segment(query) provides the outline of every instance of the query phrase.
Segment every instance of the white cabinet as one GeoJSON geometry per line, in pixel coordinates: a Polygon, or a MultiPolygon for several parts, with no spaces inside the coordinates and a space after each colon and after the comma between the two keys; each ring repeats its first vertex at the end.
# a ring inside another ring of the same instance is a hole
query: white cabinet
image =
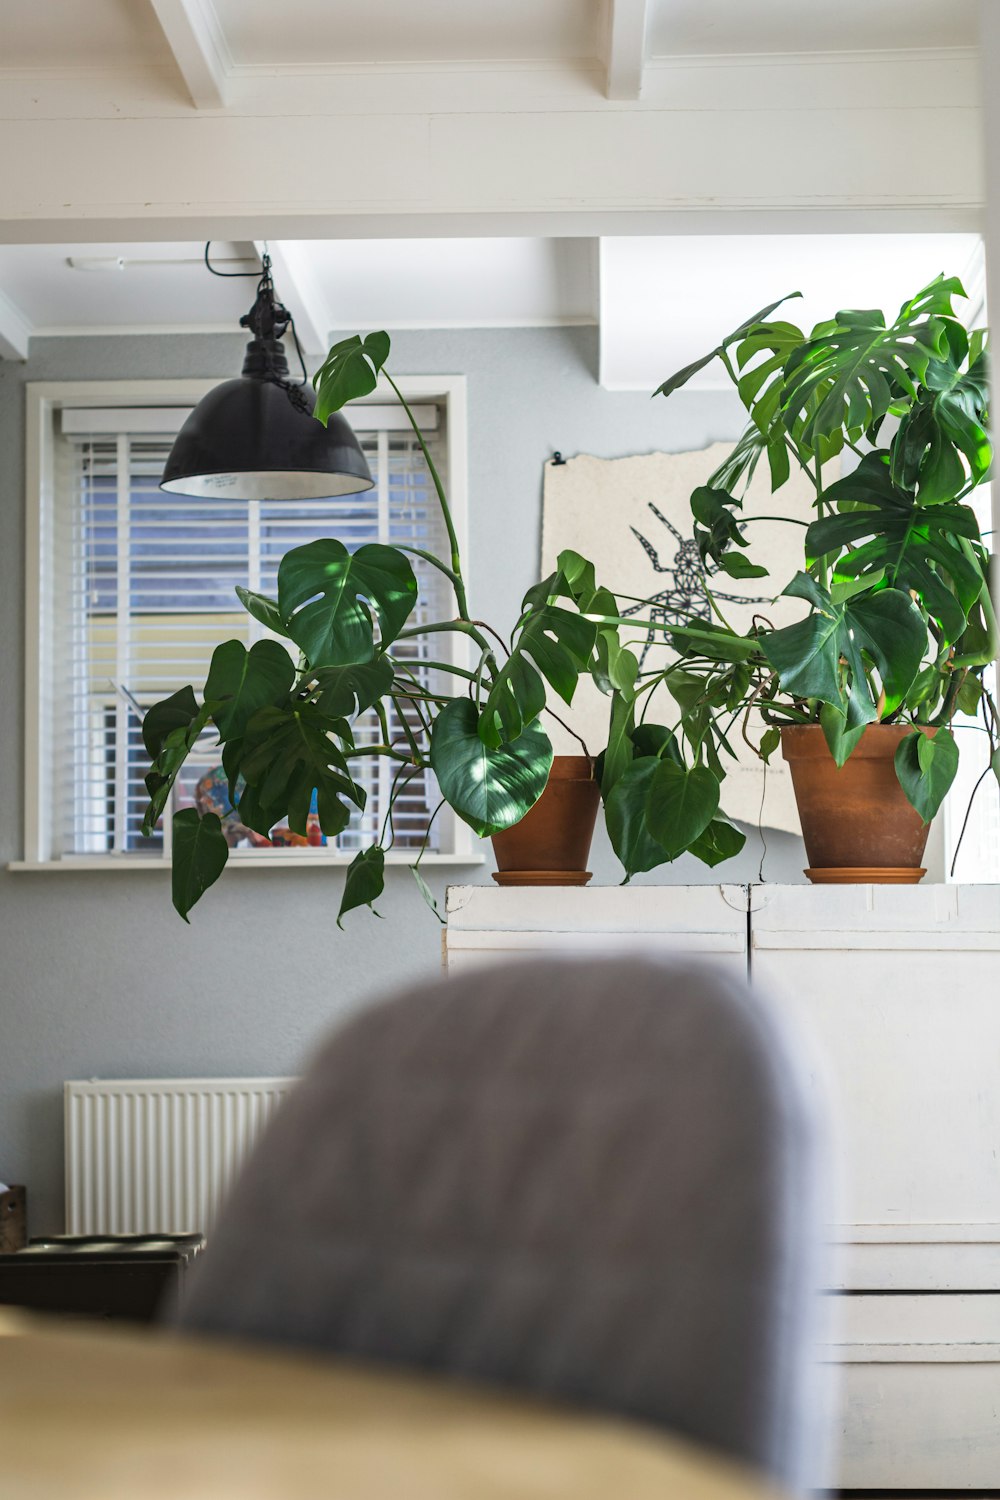
{"type": "Polygon", "coordinates": [[[750,960],[753,979],[811,1036],[826,1067],[842,1136],[845,1171],[838,1236],[850,1250],[843,1260],[844,1285],[856,1289],[1000,1289],[1000,888],[940,886],[751,887],[750,960]]]}
{"type": "Polygon", "coordinates": [[[842,1435],[836,1473],[816,1473],[816,1483],[866,1489],[997,1488],[1000,1484],[1000,886],[705,886],[568,889],[456,888],[449,892],[445,955],[449,971],[533,951],[583,954],[636,948],[698,956],[750,975],[800,1029],[833,1106],[840,1166],[832,1287],[841,1293],[836,1341],[825,1354],[840,1366],[842,1435]]]}
{"type": "Polygon", "coordinates": [[[667,901],[662,887],[609,888],[527,887],[451,887],[448,892],[444,952],[448,971],[464,971],[471,965],[541,952],[581,956],[643,949],[709,959],[745,976],[748,933],[747,888],[741,885],[672,887],[667,901]]]}

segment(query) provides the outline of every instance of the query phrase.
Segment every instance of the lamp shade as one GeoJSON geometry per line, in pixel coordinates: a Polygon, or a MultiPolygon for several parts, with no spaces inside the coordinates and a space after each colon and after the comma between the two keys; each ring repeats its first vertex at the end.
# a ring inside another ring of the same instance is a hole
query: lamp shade
{"type": "Polygon", "coordinates": [[[374,482],[359,443],[345,418],[338,411],[325,427],[312,414],[315,398],[309,387],[290,387],[245,371],[242,377],[219,384],[199,402],[180,429],[165,468],[160,487],[166,491],[199,497],[241,500],[307,500],[368,490],[374,482]]]}

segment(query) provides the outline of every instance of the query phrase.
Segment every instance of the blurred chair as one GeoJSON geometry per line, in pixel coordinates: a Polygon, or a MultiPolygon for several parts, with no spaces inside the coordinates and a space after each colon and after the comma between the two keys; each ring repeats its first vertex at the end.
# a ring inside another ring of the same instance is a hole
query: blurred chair
{"type": "Polygon", "coordinates": [[[775,1018],[744,985],[712,970],[623,957],[593,961],[515,963],[415,989],[348,1022],[321,1051],[254,1153],[193,1273],[181,1321],[189,1328],[283,1343],[497,1383],[659,1424],[797,1484],[815,1433],[814,1359],[822,1164],[809,1088],[775,1018]]]}

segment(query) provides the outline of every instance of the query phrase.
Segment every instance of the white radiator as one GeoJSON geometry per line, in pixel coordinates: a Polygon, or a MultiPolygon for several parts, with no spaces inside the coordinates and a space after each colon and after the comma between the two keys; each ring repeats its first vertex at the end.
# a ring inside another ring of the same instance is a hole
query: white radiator
{"type": "Polygon", "coordinates": [[[282,1078],[257,1079],[173,1079],[66,1082],[64,1086],[66,1169],[66,1232],[73,1234],[172,1233],[207,1230],[251,1146],[294,1080],[282,1078]]]}

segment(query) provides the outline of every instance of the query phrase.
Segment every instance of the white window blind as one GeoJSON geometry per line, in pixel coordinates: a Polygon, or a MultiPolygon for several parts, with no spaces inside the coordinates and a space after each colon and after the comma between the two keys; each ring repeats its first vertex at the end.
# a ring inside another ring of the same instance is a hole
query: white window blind
{"type": "MultiPolygon", "coordinates": [[[[168,856],[169,818],[147,839],[141,834],[147,762],[141,734],[141,716],[152,703],[190,682],[200,694],[215,645],[234,636],[248,645],[268,632],[245,614],[234,593],[237,584],[274,595],[278,562],[289,549],[323,536],[335,536],[351,549],[372,541],[443,551],[448,547],[426,464],[413,435],[395,420],[399,414],[383,407],[373,413],[383,424],[366,430],[354,413],[354,425],[376,482],[370,492],[300,503],[198,500],[162,493],[157,486],[182,410],[166,423],[161,412],[115,410],[115,431],[108,431],[107,412],[64,411],[55,439],[51,591],[53,602],[51,753],[52,852],[55,857],[102,854],[168,856]]],[[[358,850],[380,834],[396,767],[379,756],[358,759],[368,803],[337,841],[327,841],[312,818],[305,844],[280,824],[266,842],[241,826],[228,798],[214,734],[205,734],[175,787],[174,807],[195,805],[221,813],[232,849],[265,858],[276,848],[358,850]]],[[[418,850],[437,797],[430,773],[419,772],[408,781],[392,808],[396,850],[418,850]]],[[[420,600],[411,624],[447,617],[451,610],[444,577],[417,558],[410,558],[419,581],[420,600]]],[[[437,405],[421,411],[435,463],[444,472],[447,450],[437,405]]],[[[400,642],[422,684],[431,681],[426,641],[400,642]]],[[[359,745],[382,737],[373,714],[357,726],[359,745]]],[[[445,637],[431,636],[439,660],[445,637]]],[[[389,721],[394,739],[402,736],[402,725],[389,721]]]]}

